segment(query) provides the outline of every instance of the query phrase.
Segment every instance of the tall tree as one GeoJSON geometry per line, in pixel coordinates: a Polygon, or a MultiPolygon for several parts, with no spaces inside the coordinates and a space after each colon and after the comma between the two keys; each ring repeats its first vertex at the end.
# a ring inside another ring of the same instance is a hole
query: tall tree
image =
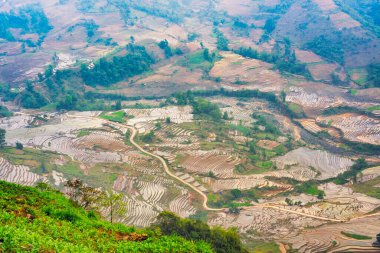
{"type": "Polygon", "coordinates": [[[118,217],[118,218],[122,218],[126,213],[127,209],[127,204],[123,201],[122,196],[122,194],[111,192],[106,192],[102,200],[102,206],[107,209],[109,210],[109,214],[110,222],[113,223],[114,219],[118,217]]]}
{"type": "Polygon", "coordinates": [[[4,129],[0,129],[0,148],[3,148],[4,147],[6,143],[5,138],[6,130],[4,129]]]}

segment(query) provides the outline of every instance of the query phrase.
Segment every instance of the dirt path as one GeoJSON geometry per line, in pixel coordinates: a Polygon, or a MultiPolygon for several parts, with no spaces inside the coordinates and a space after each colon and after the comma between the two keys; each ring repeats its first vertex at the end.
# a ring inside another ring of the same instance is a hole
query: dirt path
{"type": "Polygon", "coordinates": [[[188,186],[194,190],[202,196],[203,200],[203,208],[208,211],[223,211],[226,209],[219,209],[211,208],[207,205],[208,199],[206,194],[198,189],[196,187],[180,178],[171,172],[165,160],[161,157],[145,150],[138,144],[134,141],[134,137],[136,136],[137,132],[136,128],[129,126],[125,126],[132,131],[131,135],[130,136],[130,143],[142,152],[153,157],[154,157],[159,160],[162,164],[164,168],[166,173],[173,178],[188,186]]]}

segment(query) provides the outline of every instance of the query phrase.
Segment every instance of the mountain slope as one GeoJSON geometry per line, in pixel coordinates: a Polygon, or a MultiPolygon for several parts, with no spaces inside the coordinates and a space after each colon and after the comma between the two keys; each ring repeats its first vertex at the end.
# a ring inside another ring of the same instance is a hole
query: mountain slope
{"type": "Polygon", "coordinates": [[[87,212],[73,204],[60,193],[49,189],[41,190],[34,188],[21,186],[0,181],[0,252],[7,252],[169,252],[214,252],[205,242],[192,242],[176,235],[161,236],[159,232],[148,229],[144,230],[137,230],[133,227],[129,227],[100,220],[93,212],[87,212]]]}

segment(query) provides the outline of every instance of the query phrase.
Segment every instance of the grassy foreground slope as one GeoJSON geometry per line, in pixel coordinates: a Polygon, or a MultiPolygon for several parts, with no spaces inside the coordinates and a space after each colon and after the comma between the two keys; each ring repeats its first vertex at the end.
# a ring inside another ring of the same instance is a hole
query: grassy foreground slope
{"type": "Polygon", "coordinates": [[[86,211],[78,207],[60,193],[54,190],[21,186],[0,181],[0,252],[101,252],[213,252],[212,248],[206,243],[202,241],[190,241],[175,235],[162,235],[159,229],[149,229],[139,230],[119,224],[112,224],[99,218],[95,213],[86,211]]]}

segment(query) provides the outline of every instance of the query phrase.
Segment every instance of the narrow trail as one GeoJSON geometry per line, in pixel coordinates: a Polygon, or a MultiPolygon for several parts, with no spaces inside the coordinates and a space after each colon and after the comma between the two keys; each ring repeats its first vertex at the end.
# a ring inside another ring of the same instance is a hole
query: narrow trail
{"type": "Polygon", "coordinates": [[[202,205],[205,210],[210,211],[223,211],[226,209],[219,209],[211,208],[207,205],[208,199],[207,195],[203,192],[196,188],[196,187],[180,178],[171,172],[165,160],[161,157],[143,149],[141,146],[134,141],[134,137],[136,136],[137,132],[137,131],[134,127],[130,126],[122,125],[122,126],[126,127],[132,131],[132,132],[129,139],[130,143],[142,152],[159,160],[162,164],[164,168],[166,173],[173,178],[188,186],[201,195],[203,199],[203,201],[202,205]]]}

